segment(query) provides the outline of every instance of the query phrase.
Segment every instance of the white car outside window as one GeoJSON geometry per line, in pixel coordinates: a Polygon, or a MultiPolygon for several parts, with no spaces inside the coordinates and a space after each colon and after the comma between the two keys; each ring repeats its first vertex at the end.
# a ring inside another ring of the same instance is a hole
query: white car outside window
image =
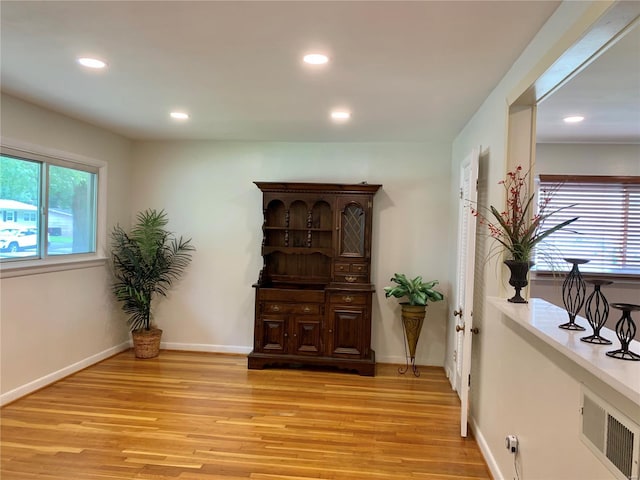
{"type": "Polygon", "coordinates": [[[36,228],[4,228],[0,230],[0,250],[12,252],[17,252],[22,249],[33,248],[37,247],[38,236],[36,228]]]}

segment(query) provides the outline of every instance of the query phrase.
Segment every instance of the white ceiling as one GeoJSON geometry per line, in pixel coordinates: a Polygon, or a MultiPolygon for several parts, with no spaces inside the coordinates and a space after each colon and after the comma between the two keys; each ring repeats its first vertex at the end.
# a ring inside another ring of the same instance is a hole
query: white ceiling
{"type": "Polygon", "coordinates": [[[1,83],[4,92],[135,139],[191,139],[305,141],[451,141],[476,110],[558,5],[559,1],[390,1],[198,2],[176,1],[66,1],[1,1],[1,83]],[[333,60],[326,68],[307,68],[300,62],[303,54],[311,50],[325,50],[333,60]],[[103,57],[109,63],[108,70],[98,73],[85,71],[74,62],[78,55],[103,57]],[[351,122],[337,126],[328,120],[329,111],[338,105],[353,110],[351,122]],[[186,109],[192,116],[186,124],[173,122],[167,114],[174,109],[186,109]]]}
{"type": "Polygon", "coordinates": [[[537,115],[537,141],[543,143],[640,143],[640,27],[636,26],[551,95],[539,104],[537,115]],[[575,124],[566,124],[562,119],[569,115],[578,115],[586,117],[583,122],[575,124]]]}

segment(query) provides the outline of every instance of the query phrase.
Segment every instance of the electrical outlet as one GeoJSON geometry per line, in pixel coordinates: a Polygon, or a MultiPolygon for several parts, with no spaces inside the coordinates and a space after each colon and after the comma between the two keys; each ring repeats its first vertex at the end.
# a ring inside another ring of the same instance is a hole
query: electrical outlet
{"type": "Polygon", "coordinates": [[[518,439],[516,435],[508,435],[505,439],[505,445],[507,449],[510,453],[517,453],[518,449],[518,439]]]}

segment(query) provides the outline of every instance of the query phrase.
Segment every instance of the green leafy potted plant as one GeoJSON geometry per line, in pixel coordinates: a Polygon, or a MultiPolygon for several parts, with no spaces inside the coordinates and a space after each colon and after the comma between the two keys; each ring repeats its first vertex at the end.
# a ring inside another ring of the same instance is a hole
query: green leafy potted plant
{"type": "Polygon", "coordinates": [[[153,325],[151,307],[153,298],[158,295],[166,296],[169,288],[179,279],[191,261],[191,252],[196,249],[191,245],[191,239],[176,238],[173,233],[165,229],[168,221],[166,212],[149,209],[137,214],[137,221],[128,234],[119,226],[115,226],[111,235],[111,259],[115,279],[112,288],[117,300],[121,302],[123,311],[129,315],[128,320],[134,344],[136,358],[152,358],[158,356],[162,331],[153,325]]]}
{"type": "Polygon", "coordinates": [[[436,280],[424,282],[420,275],[410,280],[403,274],[396,273],[390,280],[396,284],[384,288],[386,297],[407,298],[409,302],[401,302],[403,327],[409,348],[409,353],[414,374],[418,376],[419,374],[415,365],[415,351],[426,313],[426,308],[429,301],[439,301],[444,299],[444,295],[433,288],[440,283],[436,280]]]}

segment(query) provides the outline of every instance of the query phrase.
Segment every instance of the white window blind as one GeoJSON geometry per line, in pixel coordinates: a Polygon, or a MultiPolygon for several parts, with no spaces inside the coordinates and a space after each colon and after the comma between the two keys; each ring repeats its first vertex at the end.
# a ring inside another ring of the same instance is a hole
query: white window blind
{"type": "Polygon", "coordinates": [[[548,203],[545,209],[546,213],[560,210],[549,218],[543,227],[545,229],[574,217],[580,217],[577,221],[549,236],[536,252],[535,271],[568,270],[570,265],[563,258],[579,258],[588,259],[589,263],[579,266],[582,272],[604,273],[623,275],[640,275],[640,177],[571,176],[557,175],[540,175],[538,195],[538,204],[542,205],[548,197],[548,203]]]}

